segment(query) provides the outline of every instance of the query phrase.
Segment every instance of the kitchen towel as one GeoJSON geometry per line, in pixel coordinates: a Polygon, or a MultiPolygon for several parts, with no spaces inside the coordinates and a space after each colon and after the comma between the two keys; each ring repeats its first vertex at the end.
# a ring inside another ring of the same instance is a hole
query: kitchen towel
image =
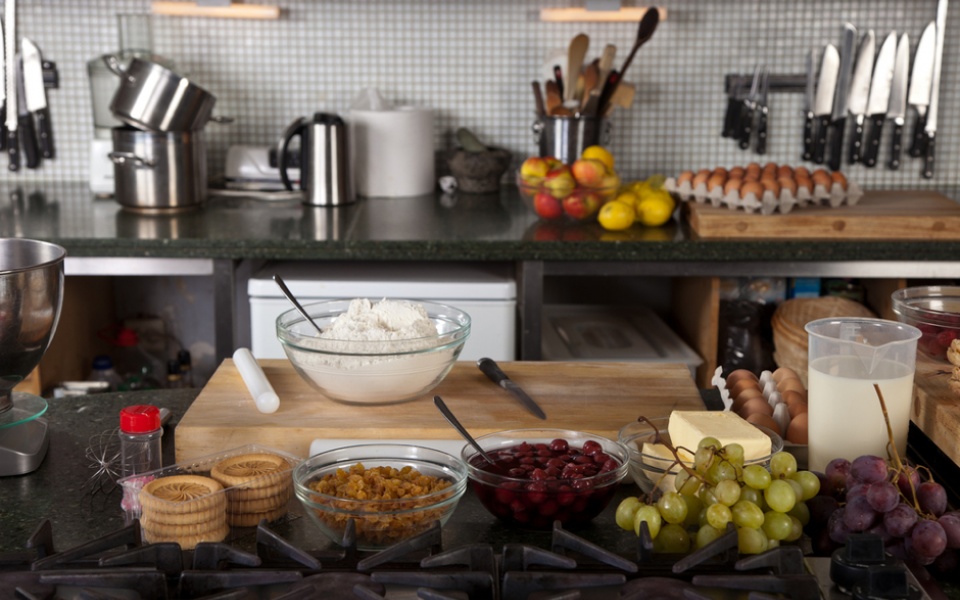
{"type": "Polygon", "coordinates": [[[432,109],[409,106],[402,106],[385,110],[350,110],[347,116],[356,193],[365,197],[405,197],[431,194],[436,186],[435,175],[433,113],[432,109]]]}

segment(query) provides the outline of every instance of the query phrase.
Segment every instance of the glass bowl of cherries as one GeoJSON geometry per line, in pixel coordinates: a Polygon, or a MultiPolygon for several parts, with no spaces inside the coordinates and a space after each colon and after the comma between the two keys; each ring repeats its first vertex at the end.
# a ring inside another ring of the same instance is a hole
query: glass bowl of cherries
{"type": "Polygon", "coordinates": [[[604,437],[580,431],[546,428],[509,430],[488,434],[477,438],[478,443],[492,460],[492,464],[471,446],[464,446],[461,457],[467,467],[470,484],[484,507],[503,522],[526,529],[547,530],[557,521],[568,527],[587,523],[603,511],[613,498],[618,485],[628,473],[629,454],[626,448],[618,442],[604,437]]]}
{"type": "Polygon", "coordinates": [[[917,327],[921,332],[921,337],[918,343],[918,349],[924,354],[940,361],[947,361],[946,353],[954,340],[960,338],[960,286],[918,286],[897,290],[891,294],[893,311],[901,322],[917,327]]]}

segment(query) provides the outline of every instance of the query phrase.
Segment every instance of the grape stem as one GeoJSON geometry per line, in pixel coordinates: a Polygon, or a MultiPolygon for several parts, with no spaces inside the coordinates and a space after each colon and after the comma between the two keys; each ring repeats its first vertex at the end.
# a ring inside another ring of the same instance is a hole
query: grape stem
{"type": "Polygon", "coordinates": [[[637,421],[648,425],[654,429],[654,441],[664,446],[670,451],[674,458],[674,462],[665,469],[663,474],[655,487],[659,488],[661,482],[669,473],[672,466],[676,465],[688,473],[689,477],[694,477],[702,483],[706,483],[706,480],[697,472],[693,469],[687,466],[680,458],[677,449],[673,447],[671,443],[661,438],[658,428],[643,415],[638,417],[637,421]]]}
{"type": "Polygon", "coordinates": [[[925,515],[920,507],[915,487],[907,466],[902,461],[896,445],[888,412],[879,383],[874,383],[873,386],[877,395],[881,408],[888,435],[888,454],[891,458],[893,469],[897,476],[893,482],[897,483],[899,477],[906,477],[911,493],[912,498],[905,498],[911,503],[919,515],[925,515]]]}

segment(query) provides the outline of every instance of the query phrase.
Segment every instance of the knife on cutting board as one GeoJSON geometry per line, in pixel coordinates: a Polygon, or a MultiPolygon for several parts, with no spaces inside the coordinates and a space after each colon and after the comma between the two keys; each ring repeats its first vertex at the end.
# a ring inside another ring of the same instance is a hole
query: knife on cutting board
{"type": "Polygon", "coordinates": [[[869,121],[862,145],[862,163],[869,168],[876,165],[879,153],[879,145],[882,131],[890,104],[890,95],[892,82],[897,56],[897,38],[895,32],[891,32],[885,39],[876,58],[866,110],[869,121]]]}
{"type": "Polygon", "coordinates": [[[902,153],[902,135],[906,112],[906,99],[909,74],[909,64],[910,44],[908,35],[904,33],[898,44],[888,107],[887,116],[894,124],[894,129],[891,139],[891,150],[888,168],[894,170],[899,169],[902,153]]]}
{"type": "Polygon", "coordinates": [[[946,23],[948,0],[938,0],[936,46],[934,57],[933,75],[930,96],[930,103],[924,128],[926,136],[924,159],[924,164],[921,175],[928,180],[934,176],[935,156],[935,137],[938,123],[939,97],[944,39],[946,30],[946,23]]]}
{"type": "Polygon", "coordinates": [[[858,36],[856,27],[849,23],[844,23],[840,51],[840,64],[838,72],[830,123],[827,137],[828,153],[828,165],[831,170],[836,171],[840,169],[841,165],[843,140],[845,129],[856,43],[858,36]]]}
{"type": "Polygon", "coordinates": [[[41,162],[33,116],[26,106],[22,59],[18,58],[16,62],[18,121],[19,139],[22,149],[25,166],[30,169],[36,169],[41,162]]]}
{"type": "Polygon", "coordinates": [[[43,78],[43,70],[40,50],[30,39],[22,38],[22,54],[23,72],[26,107],[36,120],[37,134],[39,138],[40,151],[43,158],[54,158],[55,153],[52,128],[43,78]]]}
{"type": "Polygon", "coordinates": [[[478,360],[477,364],[480,370],[490,379],[501,387],[514,395],[527,410],[536,416],[541,419],[546,419],[546,415],[536,402],[518,385],[509,378],[500,368],[494,360],[486,357],[478,360]]]}
{"type": "Polygon", "coordinates": [[[850,164],[859,163],[862,152],[862,139],[868,98],[874,64],[875,44],[875,34],[873,30],[868,30],[860,44],[850,86],[848,109],[854,120],[854,131],[851,137],[849,160],[850,164]]]}
{"type": "Polygon", "coordinates": [[[825,158],[826,138],[837,80],[840,58],[836,47],[828,43],[824,50],[817,82],[816,94],[814,102],[815,130],[812,157],[817,164],[822,164],[825,158]]]}
{"type": "Polygon", "coordinates": [[[12,171],[18,171],[20,166],[18,133],[16,67],[15,68],[16,56],[15,29],[16,17],[15,0],[5,0],[5,43],[6,111],[5,120],[7,131],[7,138],[8,168],[12,171]]]}
{"type": "Polygon", "coordinates": [[[928,106],[930,102],[936,40],[936,22],[930,22],[924,30],[917,47],[912,69],[908,94],[908,104],[914,107],[917,113],[917,119],[914,126],[913,141],[908,152],[911,157],[918,157],[924,154],[926,137],[924,130],[928,106]]]}

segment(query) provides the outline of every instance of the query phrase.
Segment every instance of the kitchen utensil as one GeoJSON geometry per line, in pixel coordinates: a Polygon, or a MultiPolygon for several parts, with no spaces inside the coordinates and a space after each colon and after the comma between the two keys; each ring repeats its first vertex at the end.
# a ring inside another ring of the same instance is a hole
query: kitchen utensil
{"type": "Polygon", "coordinates": [[[346,123],[337,115],[317,112],[311,119],[302,117],[291,123],[283,134],[278,145],[278,166],[285,189],[292,190],[293,186],[287,175],[287,167],[291,162],[288,146],[293,137],[299,136],[301,140],[300,151],[300,187],[304,191],[303,204],[317,206],[334,206],[352,203],[354,199],[351,183],[346,123]]]}
{"type": "Polygon", "coordinates": [[[888,107],[887,116],[894,124],[894,129],[891,139],[891,151],[888,166],[891,170],[899,169],[902,151],[902,133],[905,120],[907,87],[909,75],[909,60],[910,48],[909,37],[906,33],[901,36],[897,49],[888,107]]]}
{"type": "Polygon", "coordinates": [[[607,44],[604,48],[601,54],[598,65],[598,87],[601,87],[606,81],[611,71],[612,71],[617,49],[614,44],[607,44]]]}
{"type": "Polygon", "coordinates": [[[897,46],[896,33],[892,32],[885,38],[875,62],[874,71],[871,81],[869,95],[865,109],[870,121],[870,125],[864,135],[861,147],[861,160],[865,166],[872,167],[876,164],[879,151],[879,145],[882,129],[890,106],[892,82],[897,61],[897,46]]]}
{"type": "Polygon", "coordinates": [[[40,149],[42,157],[48,159],[53,158],[55,153],[52,128],[43,79],[41,56],[39,49],[30,39],[22,38],[22,54],[25,96],[27,109],[31,112],[36,120],[36,125],[39,138],[40,149]]]}
{"type": "Polygon", "coordinates": [[[769,72],[765,67],[762,74],[760,90],[756,106],[757,119],[756,134],[756,153],[762,155],[766,153],[767,137],[767,126],[769,115],[769,106],[768,102],[769,86],[769,72]]]}
{"type": "Polygon", "coordinates": [[[444,417],[479,454],[488,464],[495,465],[494,461],[476,441],[447,406],[439,395],[434,395],[434,402],[435,405],[444,417]]]}
{"type": "Polygon", "coordinates": [[[273,279],[281,290],[284,295],[301,315],[314,327],[318,334],[324,333],[320,327],[306,311],[292,293],[280,275],[274,274],[273,279]]]}
{"type": "Polygon", "coordinates": [[[554,80],[553,80],[560,95],[561,99],[561,104],[563,98],[565,86],[564,85],[564,80],[562,68],[560,65],[554,65],[553,70],[554,80]]]}
{"type": "Polygon", "coordinates": [[[744,150],[749,148],[752,135],[758,102],[763,70],[762,66],[756,65],[754,69],[751,85],[749,92],[741,103],[738,131],[737,136],[739,148],[744,150]]]}
{"type": "Polygon", "coordinates": [[[851,137],[849,160],[850,165],[860,162],[862,151],[862,143],[867,102],[871,84],[872,71],[874,70],[875,34],[873,30],[868,30],[860,44],[850,86],[849,101],[849,112],[854,118],[854,131],[851,137]]]}
{"type": "Polygon", "coordinates": [[[899,456],[905,456],[918,340],[921,334],[920,330],[910,325],[881,319],[832,317],[807,323],[805,329],[809,335],[808,395],[809,421],[809,469],[822,471],[828,462],[836,458],[851,460],[865,454],[886,456],[889,439],[885,416],[889,416],[889,424],[899,456]],[[885,411],[881,407],[874,385],[879,385],[885,405],[885,411]]]}
{"type": "Polygon", "coordinates": [[[557,82],[553,80],[548,80],[545,84],[545,90],[546,94],[545,99],[545,114],[548,116],[553,116],[556,110],[562,106],[562,93],[557,82]]]}
{"type": "Polygon", "coordinates": [[[251,395],[259,412],[269,414],[276,412],[279,407],[279,398],[256,360],[248,348],[238,348],[233,355],[233,359],[241,376],[251,395]]]}
{"type": "Polygon", "coordinates": [[[821,165],[825,159],[827,133],[830,122],[830,117],[836,85],[840,59],[837,49],[831,44],[827,44],[822,56],[813,108],[816,119],[815,135],[812,156],[814,162],[821,165]]]}
{"type": "Polygon", "coordinates": [[[477,360],[477,365],[481,371],[492,381],[515,396],[526,409],[540,419],[546,419],[546,415],[536,402],[517,384],[510,379],[502,370],[493,359],[485,357],[477,360]]]}
{"type": "MultiPolygon", "coordinates": [[[[583,88],[580,94],[580,104],[582,112],[586,112],[586,107],[590,100],[593,90],[598,89],[599,79],[599,68],[598,61],[593,61],[584,68],[582,78],[583,84],[583,88]]],[[[599,100],[599,92],[596,99],[599,100]]]]}
{"type": "Polygon", "coordinates": [[[844,136],[854,58],[855,48],[857,37],[857,30],[851,23],[844,23],[840,52],[840,64],[833,101],[833,106],[828,134],[828,165],[831,170],[839,170],[841,165],[843,138],[844,136]]]}
{"type": "Polygon", "coordinates": [[[5,59],[6,49],[3,34],[3,26],[0,22],[0,77],[4,77],[4,82],[0,83],[0,151],[6,151],[7,145],[6,106],[6,86],[5,82],[7,73],[5,59]]]}
{"type": "Polygon", "coordinates": [[[207,197],[207,162],[206,143],[202,131],[163,132],[144,131],[130,126],[113,128],[113,151],[108,155],[114,164],[115,200],[125,209],[136,212],[149,213],[175,213],[197,209],[207,197]]]}
{"type": "Polygon", "coordinates": [[[734,138],[738,134],[739,128],[739,121],[741,105],[746,93],[743,86],[739,83],[732,86],[728,94],[726,111],[725,111],[721,136],[725,138],[734,138]]]}
{"type": "Polygon", "coordinates": [[[216,97],[188,79],[157,63],[134,57],[125,68],[116,55],[106,55],[103,59],[108,68],[121,79],[110,104],[110,111],[121,121],[147,131],[162,132],[185,132],[201,130],[210,120],[216,97]]]}
{"type": "Polygon", "coordinates": [[[625,76],[625,74],[638,50],[647,42],[651,39],[657,28],[660,16],[658,9],[653,8],[646,11],[639,22],[637,36],[633,46],[626,60],[619,71],[611,71],[605,86],[606,89],[601,93],[600,106],[600,111],[602,115],[605,111],[607,101],[619,85],[625,76]]]}
{"type": "Polygon", "coordinates": [[[8,165],[9,170],[14,171],[19,170],[20,163],[19,152],[18,128],[16,60],[16,15],[15,0],[6,0],[5,5],[5,67],[6,89],[6,117],[8,165]]]}
{"type": "Polygon", "coordinates": [[[26,105],[22,62],[18,59],[16,63],[18,119],[19,140],[22,147],[22,152],[25,166],[30,169],[35,169],[40,165],[41,159],[33,116],[26,105]]]}
{"type": "Polygon", "coordinates": [[[543,94],[539,81],[531,81],[531,86],[533,91],[535,102],[536,113],[538,117],[542,117],[546,115],[546,111],[543,94]]]}
{"type": "Polygon", "coordinates": [[[586,34],[580,33],[573,38],[568,47],[567,67],[563,74],[566,80],[564,85],[563,94],[563,98],[564,102],[576,100],[577,81],[582,69],[585,56],[589,47],[589,38],[586,34]]]}
{"type": "Polygon", "coordinates": [[[43,460],[48,447],[47,422],[39,417],[47,410],[47,403],[43,398],[26,393],[12,391],[15,385],[25,379],[38,364],[47,349],[57,327],[62,301],[64,277],[63,264],[66,253],[62,247],[50,243],[20,238],[0,239],[0,311],[4,316],[0,326],[0,364],[3,370],[0,379],[0,476],[17,475],[35,470],[43,460]]]}
{"type": "Polygon", "coordinates": [[[919,157],[925,153],[924,145],[926,140],[924,129],[928,107],[930,103],[934,61],[936,47],[937,27],[935,22],[930,22],[922,33],[916,51],[910,78],[910,85],[908,93],[908,104],[914,107],[917,113],[912,144],[908,152],[911,157],[919,157]]]}
{"type": "Polygon", "coordinates": [[[580,115],[582,116],[550,116],[537,120],[532,127],[535,139],[539,148],[539,156],[551,156],[566,164],[572,164],[582,153],[585,148],[598,144],[603,145],[606,137],[609,133],[609,127],[606,121],[601,116],[580,115]]]}
{"type": "Polygon", "coordinates": [[[815,112],[814,114],[815,97],[816,75],[816,51],[811,49],[806,58],[806,77],[804,97],[804,115],[803,146],[802,159],[808,161],[813,159],[815,112]]]}
{"type": "Polygon", "coordinates": [[[930,99],[924,130],[926,137],[924,152],[924,165],[921,173],[924,178],[931,179],[934,174],[935,148],[935,138],[938,122],[939,98],[943,49],[946,26],[948,0],[939,0],[936,23],[937,23],[937,32],[930,99]]]}

